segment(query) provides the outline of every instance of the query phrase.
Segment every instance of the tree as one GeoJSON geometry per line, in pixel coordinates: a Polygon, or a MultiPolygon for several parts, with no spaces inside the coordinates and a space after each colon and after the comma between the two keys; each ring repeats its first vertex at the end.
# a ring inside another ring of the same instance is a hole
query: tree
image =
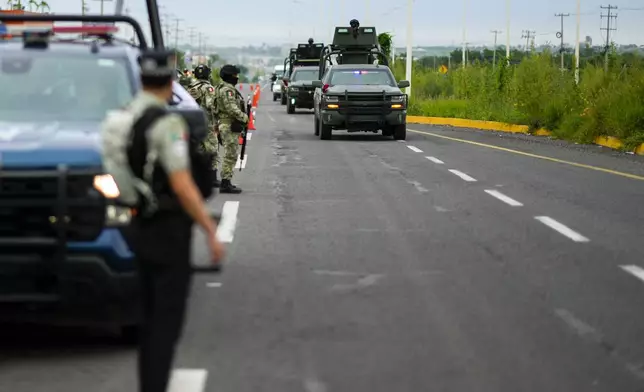
{"type": "MultiPolygon", "coordinates": [[[[392,34],[387,32],[383,32],[378,35],[378,41],[380,45],[381,50],[384,54],[387,60],[388,59],[389,59],[391,55],[391,51],[393,40],[393,36],[392,34]]],[[[381,58],[380,57],[379,62],[384,63],[383,59],[381,58]]]]}

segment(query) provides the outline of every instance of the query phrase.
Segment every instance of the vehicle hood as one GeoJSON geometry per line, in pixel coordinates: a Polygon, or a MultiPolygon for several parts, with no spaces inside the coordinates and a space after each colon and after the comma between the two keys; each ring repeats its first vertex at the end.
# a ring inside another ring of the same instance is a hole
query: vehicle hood
{"type": "Polygon", "coordinates": [[[60,164],[65,164],[71,167],[100,167],[102,163],[99,123],[28,123],[0,122],[0,168],[34,168],[55,167],[60,164]]]}
{"type": "Polygon", "coordinates": [[[346,91],[350,93],[382,93],[383,89],[387,95],[398,95],[402,94],[401,90],[397,87],[395,87],[384,85],[336,85],[328,88],[327,94],[332,94],[336,95],[340,94],[344,94],[346,91]]]}
{"type": "Polygon", "coordinates": [[[290,83],[289,86],[298,87],[312,87],[312,81],[297,81],[290,83]]]}

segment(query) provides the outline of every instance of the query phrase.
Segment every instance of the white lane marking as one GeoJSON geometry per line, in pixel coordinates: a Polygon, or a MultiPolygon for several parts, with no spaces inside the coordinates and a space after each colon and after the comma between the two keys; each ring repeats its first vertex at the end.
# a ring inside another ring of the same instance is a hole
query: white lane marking
{"type": "Polygon", "coordinates": [[[365,275],[360,273],[347,271],[342,271],[322,270],[314,270],[314,274],[315,273],[319,275],[327,275],[344,276],[348,276],[365,275]]]}
{"type": "Polygon", "coordinates": [[[589,239],[578,233],[568,227],[557,221],[549,217],[545,216],[538,216],[534,218],[541,222],[554,230],[576,242],[589,242],[589,239]]]}
{"type": "Polygon", "coordinates": [[[240,162],[240,158],[239,155],[236,163],[235,168],[236,169],[242,169],[246,168],[246,166],[248,159],[248,154],[245,154],[244,159],[244,160],[240,162]]]}
{"type": "Polygon", "coordinates": [[[304,387],[306,392],[326,392],[327,390],[326,386],[321,382],[317,380],[313,379],[308,379],[304,381],[304,387]]]}
{"type": "Polygon", "coordinates": [[[443,164],[445,163],[437,158],[429,156],[426,156],[425,158],[437,164],[443,164]]]}
{"type": "Polygon", "coordinates": [[[367,276],[360,279],[355,283],[351,284],[337,284],[332,286],[330,290],[333,291],[347,291],[357,289],[362,289],[374,285],[381,279],[385,276],[384,275],[378,274],[371,274],[367,276]]]}
{"type": "Polygon", "coordinates": [[[168,392],[203,392],[205,389],[208,372],[204,369],[175,369],[173,372],[168,388],[168,392]]]}
{"type": "Polygon", "coordinates": [[[218,288],[222,287],[222,283],[218,282],[209,282],[205,285],[209,288],[218,288]]]}
{"type": "Polygon", "coordinates": [[[644,269],[638,266],[634,265],[624,265],[619,267],[623,269],[623,270],[629,273],[643,281],[644,281],[644,269]]]}
{"type": "Polygon", "coordinates": [[[417,181],[409,180],[407,180],[407,182],[415,187],[418,191],[422,193],[426,193],[430,191],[429,190],[423,187],[421,183],[417,181]]]}
{"type": "Polygon", "coordinates": [[[252,133],[248,132],[250,133],[247,133],[247,141],[250,141],[252,137],[252,133]]]}
{"type": "Polygon", "coordinates": [[[523,206],[523,204],[495,190],[485,190],[485,192],[509,205],[514,207],[518,207],[523,206]]]}
{"type": "Polygon", "coordinates": [[[457,170],[451,169],[449,169],[450,172],[456,175],[466,181],[471,182],[476,182],[477,180],[466,174],[457,170]]]}
{"type": "Polygon", "coordinates": [[[222,242],[228,243],[232,242],[234,238],[234,234],[237,222],[237,216],[239,209],[240,201],[225,201],[222,211],[222,215],[220,223],[218,226],[217,235],[218,239],[222,242]]]}
{"type": "Polygon", "coordinates": [[[406,143],[406,141],[404,140],[398,140],[398,142],[402,143],[406,143]]]}
{"type": "Polygon", "coordinates": [[[270,120],[270,121],[275,122],[277,121],[269,114],[271,113],[266,112],[268,113],[266,113],[270,120]]]}
{"type": "Polygon", "coordinates": [[[408,145],[407,147],[411,150],[418,153],[422,153],[423,151],[414,146],[412,146],[408,145]]]}

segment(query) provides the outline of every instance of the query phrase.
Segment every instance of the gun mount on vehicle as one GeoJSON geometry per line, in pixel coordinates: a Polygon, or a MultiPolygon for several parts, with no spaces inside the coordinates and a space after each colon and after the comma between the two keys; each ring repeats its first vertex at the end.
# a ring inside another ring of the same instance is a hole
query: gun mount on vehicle
{"type": "Polygon", "coordinates": [[[314,43],[313,39],[309,39],[309,43],[300,43],[297,48],[292,48],[288,57],[284,61],[285,77],[290,77],[294,67],[303,66],[319,66],[321,59],[321,55],[324,48],[324,43],[314,43]],[[287,75],[286,70],[290,70],[287,75]]]}
{"type": "Polygon", "coordinates": [[[335,27],[333,43],[324,48],[320,55],[320,65],[319,78],[321,79],[326,69],[327,65],[333,65],[331,56],[335,56],[336,64],[372,64],[380,58],[384,60],[383,65],[388,65],[387,56],[381,51],[375,27],[361,27],[358,20],[352,19],[349,27],[335,27]]]}

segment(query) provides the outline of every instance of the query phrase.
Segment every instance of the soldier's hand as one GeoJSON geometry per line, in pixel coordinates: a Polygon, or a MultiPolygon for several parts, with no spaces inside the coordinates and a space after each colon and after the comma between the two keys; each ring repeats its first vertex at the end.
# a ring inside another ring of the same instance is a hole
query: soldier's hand
{"type": "Polygon", "coordinates": [[[211,261],[214,265],[223,262],[225,255],[225,249],[223,244],[217,239],[216,235],[212,235],[208,240],[208,245],[210,250],[211,256],[211,261]]]}

